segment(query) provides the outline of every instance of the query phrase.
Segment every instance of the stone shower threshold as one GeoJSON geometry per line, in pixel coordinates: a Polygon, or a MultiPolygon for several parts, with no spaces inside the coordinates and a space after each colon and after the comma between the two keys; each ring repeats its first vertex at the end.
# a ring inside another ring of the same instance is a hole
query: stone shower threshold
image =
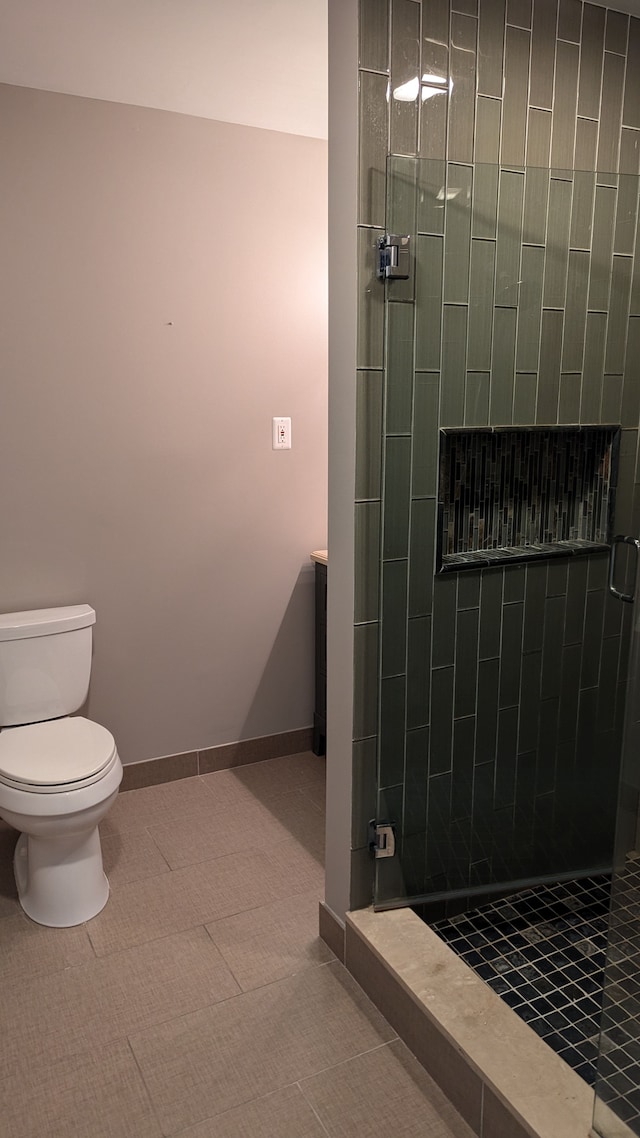
{"type": "MultiPolygon", "coordinates": [[[[591,1132],[594,1092],[420,918],[408,908],[378,912],[368,909],[347,914],[345,965],[480,1138],[586,1138],[591,1132]]],[[[630,1134],[629,1129],[614,1129],[611,1134],[630,1134]]]]}

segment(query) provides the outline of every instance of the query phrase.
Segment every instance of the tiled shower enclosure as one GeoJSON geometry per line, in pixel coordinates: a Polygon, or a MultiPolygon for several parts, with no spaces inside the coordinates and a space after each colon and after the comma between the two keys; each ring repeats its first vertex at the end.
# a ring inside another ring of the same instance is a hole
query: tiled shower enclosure
{"type": "Polygon", "coordinates": [[[380,904],[602,868],[611,861],[629,628],[624,610],[606,595],[606,553],[436,575],[438,445],[441,428],[618,424],[621,429],[614,526],[616,532],[639,532],[636,462],[640,391],[640,289],[637,283],[637,210],[640,125],[640,20],[577,0],[362,0],[360,27],[360,247],[357,404],[354,792],[352,906],[368,903],[372,890],[366,821],[375,814],[396,822],[401,856],[377,862],[376,899],[380,904]],[[375,275],[375,245],[384,231],[412,234],[413,264],[410,280],[380,284],[375,275]]]}

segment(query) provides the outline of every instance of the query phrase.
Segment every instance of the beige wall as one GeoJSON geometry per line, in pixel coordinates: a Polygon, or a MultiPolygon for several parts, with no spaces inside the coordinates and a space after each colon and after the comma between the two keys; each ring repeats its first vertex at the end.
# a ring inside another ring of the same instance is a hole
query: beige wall
{"type": "Polygon", "coordinates": [[[323,141],[148,109],[0,85],[0,261],[0,611],[88,601],[98,612],[89,714],[113,730],[125,762],[302,727],[311,723],[313,577],[307,554],[326,542],[326,145],[323,141]],[[271,451],[271,416],[293,417],[293,451],[271,451]]]}

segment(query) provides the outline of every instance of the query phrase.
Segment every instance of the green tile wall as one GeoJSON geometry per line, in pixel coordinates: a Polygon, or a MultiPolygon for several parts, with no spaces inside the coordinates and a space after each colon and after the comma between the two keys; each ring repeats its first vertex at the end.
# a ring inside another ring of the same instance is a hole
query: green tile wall
{"type": "Polygon", "coordinates": [[[395,814],[401,834],[399,863],[378,862],[378,901],[569,868],[581,857],[606,858],[612,821],[599,804],[613,802],[628,640],[627,617],[605,597],[601,556],[434,579],[438,426],[621,421],[623,427],[616,529],[640,531],[637,443],[640,408],[640,301],[637,209],[640,144],[640,20],[622,15],[608,28],[600,6],[551,0],[482,0],[461,10],[446,0],[360,0],[360,246],[357,408],[354,804],[352,906],[369,902],[375,869],[367,862],[364,816],[376,801],[374,753],[379,781],[378,808],[395,814]],[[418,261],[411,280],[385,286],[374,279],[375,242],[384,229],[414,233],[418,261]],[[406,96],[422,75],[434,76],[426,98],[406,96]],[[393,196],[389,196],[386,163],[393,154],[393,196]],[[592,847],[579,844],[586,827],[592,847]]]}

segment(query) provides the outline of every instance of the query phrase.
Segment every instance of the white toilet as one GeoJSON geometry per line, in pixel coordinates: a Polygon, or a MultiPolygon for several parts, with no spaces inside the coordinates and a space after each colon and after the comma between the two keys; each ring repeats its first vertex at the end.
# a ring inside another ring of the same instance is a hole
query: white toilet
{"type": "Polygon", "coordinates": [[[26,914],[39,924],[55,927],[72,927],[97,915],[107,903],[109,888],[103,869],[98,825],[115,799],[122,777],[122,767],[112,735],[104,728],[84,718],[70,715],[82,705],[88,692],[94,610],[87,605],[0,614],[0,817],[21,832],[14,856],[14,870],[20,903],[26,914]]]}

